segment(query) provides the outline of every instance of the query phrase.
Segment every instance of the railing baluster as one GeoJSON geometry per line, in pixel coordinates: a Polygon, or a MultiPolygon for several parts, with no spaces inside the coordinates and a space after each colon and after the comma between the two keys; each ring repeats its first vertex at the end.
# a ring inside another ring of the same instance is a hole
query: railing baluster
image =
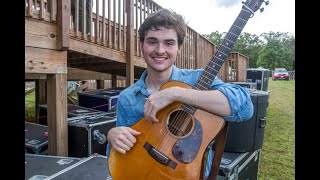
{"type": "Polygon", "coordinates": [[[127,31],[126,26],[128,26],[126,19],[126,0],[123,0],[123,50],[126,51],[126,37],[127,31]]]}
{"type": "Polygon", "coordinates": [[[96,0],[96,14],[95,29],[95,43],[98,43],[99,41],[99,21],[100,23],[99,16],[99,0],[96,0]]]}
{"type": "MultiPolygon", "coordinates": [[[[87,24],[85,25],[87,29],[86,28],[86,35],[85,33],[86,39],[87,37],[89,41],[92,41],[93,36],[92,38],[93,31],[92,33],[93,30],[92,25],[93,21],[92,14],[92,6],[93,2],[92,1],[94,0],[90,0],[88,1],[89,5],[89,10],[87,10],[85,11],[89,13],[89,17],[88,20],[90,21],[85,23],[88,23],[88,28],[87,28],[87,24]]],[[[88,16],[83,16],[83,18],[84,20],[85,18],[87,22],[87,19],[86,17],[88,16]]],[[[87,4],[83,2],[88,0],[82,0],[84,5],[85,4],[87,4]]],[[[99,18],[98,21],[99,23],[99,18]]]]}
{"type": "Polygon", "coordinates": [[[105,22],[106,24],[105,19],[106,19],[105,14],[106,9],[105,6],[105,0],[102,0],[102,5],[103,3],[102,8],[103,17],[102,22],[102,30],[101,34],[102,32],[101,36],[102,42],[101,42],[104,47],[105,43],[105,39],[106,37],[105,34],[106,32],[105,31],[106,27],[105,29],[105,22]]]}
{"type": "Polygon", "coordinates": [[[45,13],[44,8],[44,0],[40,0],[40,10],[39,14],[40,16],[40,20],[43,20],[45,16],[44,11],[45,13]]]}
{"type": "Polygon", "coordinates": [[[118,0],[118,43],[117,50],[120,50],[121,46],[121,0],[118,0]]]}
{"type": "Polygon", "coordinates": [[[28,0],[28,4],[27,13],[28,17],[32,17],[32,11],[33,1],[32,0],[28,0]]]}
{"type": "Polygon", "coordinates": [[[111,0],[108,0],[108,47],[111,47],[111,30],[112,32],[111,25],[111,0]]]}

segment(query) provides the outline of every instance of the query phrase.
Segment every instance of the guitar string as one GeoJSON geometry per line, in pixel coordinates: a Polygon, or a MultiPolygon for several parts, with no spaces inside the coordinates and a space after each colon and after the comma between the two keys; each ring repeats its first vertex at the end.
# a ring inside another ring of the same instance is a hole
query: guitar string
{"type": "MultiPolygon", "coordinates": [[[[173,121],[172,128],[173,126],[172,134],[177,135],[175,136],[179,136],[176,134],[179,132],[179,128],[183,122],[185,118],[188,114],[187,115],[183,109],[179,109],[181,110],[178,110],[178,114],[173,118],[172,123],[173,121]]],[[[169,142],[171,145],[176,139],[176,137],[172,137],[169,133],[167,140],[164,141],[166,141],[165,148],[169,142]]]]}
{"type": "MultiPolygon", "coordinates": [[[[164,122],[164,127],[166,131],[167,129],[166,133],[164,133],[164,135],[159,143],[158,149],[166,148],[168,145],[169,143],[170,145],[171,141],[170,139],[172,139],[171,134],[168,132],[167,131],[170,131],[170,128],[168,127],[166,122],[164,122]]],[[[176,115],[174,118],[174,120],[177,116],[181,116],[180,115],[176,115]]],[[[178,114],[182,114],[180,112],[182,111],[179,111],[178,114]]],[[[165,119],[164,119],[165,121],[167,120],[165,119]]],[[[176,122],[175,120],[173,121],[176,122]]]]}

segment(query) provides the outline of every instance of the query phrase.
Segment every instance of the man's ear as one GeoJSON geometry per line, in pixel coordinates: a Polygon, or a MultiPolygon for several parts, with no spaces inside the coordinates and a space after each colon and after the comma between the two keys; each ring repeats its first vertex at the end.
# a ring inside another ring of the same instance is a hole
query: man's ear
{"type": "Polygon", "coordinates": [[[143,42],[140,42],[139,40],[140,49],[143,50],[143,42]]]}

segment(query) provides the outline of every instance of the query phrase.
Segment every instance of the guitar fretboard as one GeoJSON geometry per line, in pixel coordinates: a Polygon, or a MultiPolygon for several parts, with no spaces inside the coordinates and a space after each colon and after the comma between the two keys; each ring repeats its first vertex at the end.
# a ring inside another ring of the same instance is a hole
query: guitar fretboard
{"type": "MultiPolygon", "coordinates": [[[[223,64],[229,53],[232,49],[239,36],[251,15],[252,13],[243,8],[242,9],[234,22],[222,41],[217,50],[213,56],[204,69],[204,71],[199,78],[196,83],[193,89],[206,90],[210,89],[212,81],[214,80],[216,76],[223,64]]],[[[192,114],[195,112],[196,108],[193,107],[189,105],[184,104],[182,108],[188,112],[192,114]]]]}

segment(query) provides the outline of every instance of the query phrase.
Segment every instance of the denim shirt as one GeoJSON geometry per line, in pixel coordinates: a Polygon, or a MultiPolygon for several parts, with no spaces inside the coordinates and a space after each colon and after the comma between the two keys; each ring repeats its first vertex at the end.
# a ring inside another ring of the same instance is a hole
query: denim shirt
{"type": "MultiPolygon", "coordinates": [[[[150,94],[147,90],[145,82],[145,78],[147,75],[147,71],[144,71],[139,80],[134,84],[124,90],[120,93],[118,98],[116,112],[117,110],[117,119],[116,126],[125,126],[130,127],[138,121],[144,116],[144,106],[146,99],[150,94]]],[[[244,88],[238,85],[229,83],[224,83],[219,77],[215,77],[211,84],[211,89],[220,91],[228,98],[231,108],[231,115],[222,117],[225,120],[231,122],[239,122],[243,121],[248,120],[252,117],[253,113],[253,106],[249,92],[244,88]]],[[[183,82],[193,87],[196,82],[199,78],[201,74],[205,70],[201,69],[180,69],[173,65],[173,69],[171,77],[169,81],[172,80],[183,82]]],[[[212,147],[210,147],[207,160],[205,171],[205,178],[207,178],[209,174],[211,168],[212,158],[212,147]]],[[[109,156],[110,151],[110,147],[108,143],[106,151],[106,155],[109,156]]]]}

